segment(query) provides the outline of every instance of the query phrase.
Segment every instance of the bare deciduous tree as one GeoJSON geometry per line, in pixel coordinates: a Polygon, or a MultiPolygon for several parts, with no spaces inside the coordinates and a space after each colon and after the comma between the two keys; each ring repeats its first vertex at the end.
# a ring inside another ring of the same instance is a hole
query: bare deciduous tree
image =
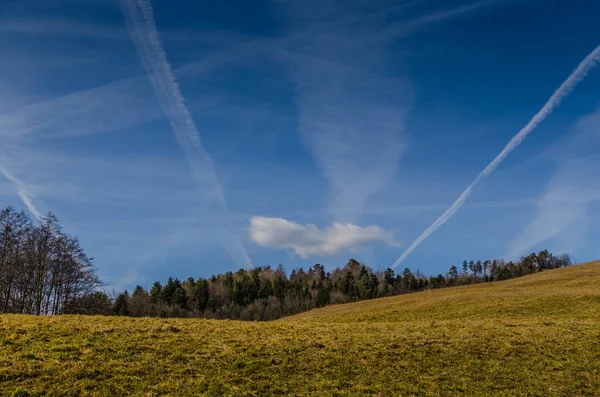
{"type": "Polygon", "coordinates": [[[39,225],[34,225],[25,212],[16,212],[11,206],[0,211],[0,312],[6,313],[45,314],[62,314],[67,308],[72,312],[76,312],[78,303],[88,303],[94,295],[102,284],[96,274],[92,259],[82,249],[77,239],[63,232],[56,216],[50,214],[41,220],[39,225]]]}

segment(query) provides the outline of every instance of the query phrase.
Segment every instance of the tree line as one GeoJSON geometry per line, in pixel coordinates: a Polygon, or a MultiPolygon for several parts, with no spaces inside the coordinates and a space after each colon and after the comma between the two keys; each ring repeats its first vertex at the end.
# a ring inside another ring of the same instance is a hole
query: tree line
{"type": "Polygon", "coordinates": [[[214,275],[209,278],[189,278],[183,281],[171,277],[164,285],[157,281],[148,289],[138,285],[131,294],[127,291],[110,296],[106,293],[93,265],[93,259],[86,254],[76,238],[63,232],[57,217],[51,214],[35,222],[26,214],[8,206],[0,212],[0,313],[45,314],[98,314],[107,315],[175,317],[199,317],[220,319],[271,320],[331,304],[338,304],[433,289],[476,283],[498,281],[570,265],[571,261],[568,255],[554,256],[546,250],[528,255],[515,262],[506,262],[502,260],[464,261],[460,267],[453,266],[444,274],[426,276],[406,268],[398,273],[389,268],[384,271],[376,271],[352,258],[342,267],[328,271],[319,263],[307,269],[296,268],[289,275],[281,264],[276,269],[266,266],[214,275]]]}
{"type": "Polygon", "coordinates": [[[188,278],[185,282],[170,277],[164,285],[156,281],[149,290],[138,285],[131,295],[126,291],[117,296],[113,309],[115,314],[138,317],[145,316],[176,317],[199,317],[221,319],[260,320],[271,320],[331,304],[338,304],[439,288],[509,279],[545,270],[569,266],[571,261],[568,255],[555,256],[546,250],[524,257],[520,261],[507,263],[502,260],[464,261],[461,269],[453,265],[445,275],[426,276],[406,268],[398,274],[389,268],[382,272],[377,272],[351,258],[344,267],[327,272],[322,265],[317,264],[306,270],[299,268],[292,271],[289,277],[281,264],[275,270],[268,266],[225,273],[207,278],[188,278]]]}

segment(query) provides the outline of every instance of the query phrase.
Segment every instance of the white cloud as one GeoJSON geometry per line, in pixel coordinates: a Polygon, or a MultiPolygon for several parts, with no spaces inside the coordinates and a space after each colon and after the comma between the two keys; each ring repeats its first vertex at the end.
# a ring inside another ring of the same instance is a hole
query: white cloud
{"type": "Polygon", "coordinates": [[[374,225],[363,227],[348,223],[348,224],[335,223],[321,230],[313,224],[303,225],[281,218],[255,216],[250,219],[250,238],[260,246],[284,249],[293,249],[296,254],[303,258],[314,256],[330,256],[346,251],[352,251],[361,246],[376,243],[383,243],[389,245],[396,245],[392,233],[374,225]]]}

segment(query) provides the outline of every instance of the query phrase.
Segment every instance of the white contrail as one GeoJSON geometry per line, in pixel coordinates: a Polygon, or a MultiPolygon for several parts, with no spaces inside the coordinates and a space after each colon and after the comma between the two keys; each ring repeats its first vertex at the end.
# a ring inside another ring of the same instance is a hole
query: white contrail
{"type": "Polygon", "coordinates": [[[174,76],[156,27],[151,4],[148,0],[122,0],[121,3],[125,12],[129,33],[139,52],[141,59],[151,81],[161,108],[169,120],[174,133],[194,175],[201,182],[209,182],[217,197],[217,203],[225,209],[225,200],[220,184],[217,179],[211,157],[201,144],[196,126],[186,105],[179,86],[174,76]]]}
{"type": "Polygon", "coordinates": [[[10,171],[2,164],[0,162],[0,173],[9,181],[15,186],[18,195],[21,199],[28,210],[33,215],[39,220],[40,220],[44,217],[37,208],[33,202],[28,192],[26,185],[10,171]]]}
{"type": "MultiPolygon", "coordinates": [[[[157,30],[150,0],[120,0],[126,19],[129,33],[137,48],[141,59],[151,81],[161,108],[169,120],[173,131],[186,158],[192,174],[201,187],[210,187],[211,201],[216,204],[219,211],[227,211],[224,195],[216,174],[212,160],[209,154],[201,144],[197,128],[183,98],[179,85],[174,76],[157,30]]],[[[252,265],[241,243],[226,248],[237,250],[247,265],[252,265]]],[[[229,239],[225,239],[225,244],[229,245],[229,239]]]]}
{"type": "Polygon", "coordinates": [[[426,239],[435,231],[452,217],[466,201],[471,194],[475,186],[483,179],[492,173],[510,152],[516,148],[545,118],[549,116],[552,112],[570,92],[574,89],[576,85],[584,79],[590,70],[600,62],[600,46],[598,46],[583,60],[567,79],[554,93],[541,109],[529,122],[529,123],[516,134],[496,157],[476,178],[446,211],[414,241],[394,263],[391,268],[394,269],[399,265],[426,239]]]}

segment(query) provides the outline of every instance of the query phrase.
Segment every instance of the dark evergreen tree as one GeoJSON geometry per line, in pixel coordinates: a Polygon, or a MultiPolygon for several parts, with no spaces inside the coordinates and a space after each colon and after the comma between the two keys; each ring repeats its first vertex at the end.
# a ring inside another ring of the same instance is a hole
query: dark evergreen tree
{"type": "Polygon", "coordinates": [[[385,282],[389,285],[393,285],[395,281],[395,273],[393,269],[389,268],[387,268],[384,273],[384,278],[385,282]]]}
{"type": "Polygon", "coordinates": [[[448,274],[451,279],[452,279],[455,283],[458,278],[458,271],[457,267],[453,265],[449,270],[448,274]]]}
{"type": "Polygon", "coordinates": [[[159,282],[155,282],[152,287],[150,291],[150,295],[152,299],[153,302],[156,303],[161,299],[162,293],[162,286],[159,282]]]}
{"type": "Polygon", "coordinates": [[[209,284],[207,280],[203,279],[198,279],[195,285],[194,292],[194,296],[197,308],[200,312],[204,312],[208,304],[210,296],[209,289],[209,284]]]}
{"type": "Polygon", "coordinates": [[[130,314],[129,307],[129,295],[127,291],[123,293],[119,294],[113,305],[113,311],[116,315],[123,316],[127,316],[130,314]]]}
{"type": "Polygon", "coordinates": [[[322,307],[330,303],[330,293],[328,288],[324,287],[322,283],[317,284],[317,294],[315,298],[315,306],[318,307],[322,307]]]}

